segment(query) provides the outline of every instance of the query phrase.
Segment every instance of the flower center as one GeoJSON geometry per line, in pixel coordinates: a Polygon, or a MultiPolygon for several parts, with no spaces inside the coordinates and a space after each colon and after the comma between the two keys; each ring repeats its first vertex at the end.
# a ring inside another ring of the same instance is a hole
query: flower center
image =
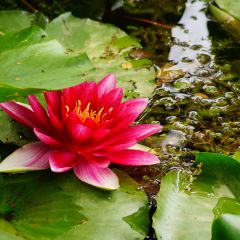
{"type": "MultiPolygon", "coordinates": [[[[86,120],[86,119],[90,118],[96,122],[96,123],[100,123],[100,122],[104,121],[104,119],[107,114],[108,113],[105,113],[103,114],[104,107],[103,107],[97,112],[90,108],[91,103],[89,102],[84,110],[81,106],[82,105],[80,100],[77,100],[75,107],[72,112],[77,114],[83,124],[86,120]]],[[[70,109],[69,106],[65,105],[67,117],[69,116],[70,109]]]]}

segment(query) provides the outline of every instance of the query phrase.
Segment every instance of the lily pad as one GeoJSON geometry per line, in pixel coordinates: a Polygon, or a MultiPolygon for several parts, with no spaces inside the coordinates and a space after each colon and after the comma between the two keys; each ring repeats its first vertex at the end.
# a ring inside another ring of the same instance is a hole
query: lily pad
{"type": "Polygon", "coordinates": [[[224,9],[226,11],[236,18],[240,21],[240,2],[235,0],[216,0],[216,2],[220,8],[224,9]]]}
{"type": "Polygon", "coordinates": [[[48,18],[46,16],[39,12],[34,14],[25,11],[15,10],[8,10],[4,11],[0,11],[0,36],[4,36],[5,34],[14,33],[34,25],[39,27],[44,28],[48,22],[48,18]]]}
{"type": "MultiPolygon", "coordinates": [[[[207,153],[198,153],[196,161],[197,164],[203,164],[200,176],[198,176],[196,180],[192,182],[191,177],[186,173],[179,171],[173,171],[169,173],[163,178],[160,192],[157,198],[158,207],[153,218],[153,223],[158,239],[167,240],[199,240],[210,240],[212,236],[212,230],[211,228],[213,221],[219,217],[216,211],[216,206],[220,200],[227,198],[238,202],[240,197],[240,176],[239,178],[240,165],[239,161],[227,156],[221,154],[207,153]]],[[[214,229],[219,228],[215,226],[214,229]]]]}
{"type": "Polygon", "coordinates": [[[147,233],[147,230],[149,226],[148,211],[143,214],[139,213],[139,210],[141,213],[141,208],[147,206],[147,198],[144,192],[137,190],[137,184],[123,172],[115,170],[120,178],[120,189],[113,192],[104,192],[81,183],[81,188],[79,188],[79,181],[66,181],[62,182],[63,189],[74,197],[76,203],[84,208],[82,212],[88,219],[85,224],[79,226],[58,238],[58,240],[73,239],[82,239],[91,240],[95,239],[102,240],[116,240],[143,239],[147,233]],[[132,219],[131,217],[133,214],[140,216],[132,219]],[[138,219],[146,218],[144,222],[138,219]],[[145,231],[138,230],[145,228],[145,231]],[[128,221],[125,221],[127,217],[128,221]]]}
{"type": "Polygon", "coordinates": [[[24,11],[14,10],[10,10],[6,11],[0,11],[0,36],[9,33],[11,33],[19,31],[23,29],[31,26],[34,21],[35,17],[34,14],[29,13],[24,11]]]}
{"type": "Polygon", "coordinates": [[[89,70],[93,68],[88,58],[84,53],[77,56],[73,56],[66,54],[64,48],[55,40],[51,40],[47,41],[43,40],[43,36],[46,36],[41,28],[35,26],[21,31],[14,34],[10,37],[6,36],[1,36],[1,45],[0,66],[0,102],[22,96],[39,91],[55,89],[59,89],[77,84],[83,80],[82,76],[89,70]]]}
{"type": "MultiPolygon", "coordinates": [[[[81,239],[97,239],[101,240],[114,239],[143,239],[146,233],[136,231],[131,226],[135,225],[140,229],[138,216],[130,220],[128,224],[124,219],[134,214],[137,215],[138,210],[147,205],[147,198],[144,192],[137,190],[137,185],[132,179],[122,172],[116,171],[120,178],[121,185],[120,189],[113,192],[103,191],[82,183],[71,173],[56,175],[50,172],[30,173],[14,175],[0,175],[0,233],[4,240],[21,240],[29,239],[33,240],[68,239],[76,240],[81,239]]],[[[145,214],[146,221],[143,223],[148,229],[148,210],[145,214]]]]}
{"type": "Polygon", "coordinates": [[[53,38],[57,39],[65,48],[70,54],[77,54],[86,52],[90,59],[95,69],[87,74],[85,77],[86,80],[100,79],[109,73],[115,73],[118,80],[118,86],[122,87],[125,91],[125,93],[128,97],[141,96],[149,97],[152,93],[155,86],[154,82],[155,72],[151,65],[151,61],[144,61],[141,59],[138,60],[130,58],[128,54],[132,49],[141,47],[140,44],[118,28],[112,25],[102,23],[88,19],[82,19],[74,17],[71,13],[66,13],[61,15],[48,24],[45,31],[53,38]]]}
{"type": "Polygon", "coordinates": [[[10,175],[1,175],[0,196],[1,199],[0,204],[0,212],[1,218],[0,225],[0,229],[4,234],[9,235],[14,239],[52,239],[77,225],[81,224],[81,221],[85,221],[87,218],[80,213],[81,207],[77,206],[70,197],[61,190],[55,178],[46,173],[42,173],[38,174],[10,175]]]}
{"type": "Polygon", "coordinates": [[[8,50],[19,48],[26,46],[43,42],[46,36],[46,35],[45,31],[40,28],[36,26],[33,26],[26,28],[16,32],[7,34],[0,36],[0,51],[1,53],[8,50]]]}
{"type": "Polygon", "coordinates": [[[219,240],[223,239],[234,240],[238,240],[240,235],[240,202],[233,199],[225,198],[221,198],[218,203],[214,210],[215,215],[215,219],[212,226],[212,240],[219,240]]]}
{"type": "MultiPolygon", "coordinates": [[[[154,78],[155,80],[155,71],[150,60],[144,59],[135,59],[131,57],[129,53],[136,48],[141,48],[141,45],[137,41],[130,37],[124,32],[118,28],[110,24],[105,24],[88,19],[82,19],[72,16],[71,13],[66,13],[51,21],[46,27],[46,31],[49,36],[49,40],[56,39],[64,46],[66,51],[71,55],[78,56],[87,53],[95,69],[89,72],[84,69],[87,60],[83,63],[80,62],[81,66],[80,69],[84,70],[84,80],[98,80],[100,79],[109,73],[115,73],[119,81],[118,85],[125,90],[125,95],[129,98],[140,96],[146,97],[150,97],[155,87],[154,78]]],[[[2,35],[7,39],[4,32],[13,33],[33,25],[44,25],[37,22],[37,15],[27,13],[19,11],[10,11],[9,18],[6,18],[8,11],[4,11],[0,15],[0,25],[2,25],[2,35]],[[12,16],[22,24],[14,24],[15,19],[12,24],[10,20],[12,16]]],[[[56,77],[64,76],[66,79],[68,83],[69,73],[61,74],[59,70],[55,72],[59,72],[56,77]]],[[[79,70],[75,70],[80,82],[82,76],[78,74],[79,70]]],[[[18,38],[9,36],[11,40],[15,39],[15,43],[18,38]]],[[[54,53],[54,49],[49,48],[48,51],[54,53]]],[[[45,80],[45,75],[41,74],[41,78],[45,80]]],[[[15,64],[7,67],[15,68],[15,64]]],[[[19,39],[21,43],[27,40],[19,39]]],[[[15,87],[12,84],[8,88],[15,87]]],[[[46,57],[45,62],[49,61],[46,57]]],[[[39,61],[39,65],[43,64],[39,61]]],[[[58,88],[62,88],[60,84],[58,88]]],[[[19,54],[18,51],[15,55],[19,54]]],[[[74,82],[72,79],[72,85],[74,82]]]]}
{"type": "Polygon", "coordinates": [[[214,5],[211,4],[209,7],[209,11],[217,21],[219,21],[222,25],[224,30],[231,36],[235,39],[238,40],[240,39],[240,21],[235,18],[227,12],[222,9],[219,8],[214,5]]]}
{"type": "MultiPolygon", "coordinates": [[[[1,110],[0,111],[0,120],[1,118],[0,125],[0,142],[7,144],[12,144],[12,143],[18,146],[22,146],[32,141],[36,141],[36,137],[33,133],[33,131],[26,127],[18,123],[9,117],[6,113],[1,110]]],[[[4,156],[5,148],[1,149],[0,147],[0,152],[1,156],[3,154],[4,156]]]]}

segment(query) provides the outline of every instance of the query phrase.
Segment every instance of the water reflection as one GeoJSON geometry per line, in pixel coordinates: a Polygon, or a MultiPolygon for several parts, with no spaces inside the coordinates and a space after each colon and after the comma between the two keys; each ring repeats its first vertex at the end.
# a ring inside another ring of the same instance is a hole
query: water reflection
{"type": "Polygon", "coordinates": [[[171,48],[169,55],[169,60],[176,62],[177,60],[177,64],[174,69],[179,68],[185,71],[194,68],[201,66],[199,59],[202,55],[206,56],[210,60],[211,58],[209,54],[211,50],[211,42],[209,38],[209,33],[207,25],[208,19],[205,13],[206,3],[202,1],[195,1],[187,0],[186,7],[184,13],[177,26],[172,29],[172,36],[174,40],[174,44],[171,48]]]}
{"type": "MultiPolygon", "coordinates": [[[[206,2],[197,0],[195,1],[188,0],[186,3],[186,7],[182,17],[179,22],[177,26],[173,27],[172,32],[172,36],[173,40],[168,59],[171,62],[164,65],[158,75],[159,80],[157,84],[165,88],[174,91],[169,83],[173,82],[181,77],[197,76],[200,77],[207,77],[211,76],[214,72],[211,68],[213,64],[213,60],[214,58],[211,52],[211,48],[212,44],[209,38],[209,33],[207,24],[209,20],[205,12],[207,6],[206,2]]],[[[188,79],[189,83],[192,79],[188,79]]]]}
{"type": "MultiPolygon", "coordinates": [[[[189,0],[186,3],[186,8],[177,26],[172,29],[172,36],[173,40],[168,59],[170,62],[163,66],[159,72],[160,85],[163,90],[167,92],[171,92],[171,98],[176,98],[177,92],[184,90],[186,97],[197,98],[201,101],[203,99],[207,101],[211,101],[206,94],[200,93],[196,93],[196,96],[187,93],[190,93],[195,82],[200,82],[199,87],[200,91],[208,92],[212,93],[215,89],[214,86],[208,85],[208,78],[215,74],[215,70],[211,68],[214,58],[211,52],[212,43],[209,37],[209,33],[207,24],[209,20],[205,12],[207,6],[206,2],[198,0],[195,1],[189,0]]],[[[193,119],[191,118],[199,113],[195,110],[190,108],[183,120],[184,122],[173,120],[172,124],[173,130],[169,131],[161,143],[164,152],[168,151],[168,145],[177,146],[181,149],[184,145],[186,133],[192,135],[195,128],[191,124],[195,125],[199,124],[198,119],[193,119]]],[[[182,101],[178,101],[179,108],[183,107],[184,98],[182,101]]],[[[165,122],[169,122],[169,117],[167,117],[165,122]]]]}
{"type": "Polygon", "coordinates": [[[168,152],[168,146],[170,146],[179,147],[180,149],[184,146],[185,136],[186,134],[180,131],[174,130],[170,130],[167,136],[160,142],[160,146],[162,147],[163,152],[168,152]]]}

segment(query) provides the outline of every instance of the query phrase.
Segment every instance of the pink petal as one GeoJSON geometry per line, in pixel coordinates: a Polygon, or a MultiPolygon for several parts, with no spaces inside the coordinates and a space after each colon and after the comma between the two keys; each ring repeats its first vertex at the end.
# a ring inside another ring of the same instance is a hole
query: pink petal
{"type": "Polygon", "coordinates": [[[71,111],[75,108],[76,102],[78,100],[79,94],[83,91],[82,87],[86,85],[86,82],[79,84],[75,86],[67,88],[63,90],[62,101],[62,105],[67,106],[68,106],[71,111]]]}
{"type": "Polygon", "coordinates": [[[95,106],[97,95],[97,84],[94,82],[88,82],[90,83],[85,83],[87,84],[86,87],[80,94],[78,92],[78,98],[81,102],[81,108],[84,109],[85,109],[88,103],[90,103],[90,107],[91,109],[95,109],[97,107],[95,106]]]}
{"type": "Polygon", "coordinates": [[[103,154],[99,154],[98,153],[94,154],[84,155],[84,158],[88,161],[95,165],[96,166],[101,168],[105,168],[109,166],[110,162],[110,160],[103,154]]]}
{"type": "Polygon", "coordinates": [[[134,138],[138,141],[147,137],[154,134],[155,133],[160,132],[162,130],[162,126],[159,124],[139,124],[141,125],[130,126],[129,129],[129,134],[132,136],[128,136],[134,138]]]}
{"type": "Polygon", "coordinates": [[[49,136],[40,130],[41,129],[34,128],[34,132],[39,139],[40,140],[47,145],[51,147],[59,148],[63,148],[64,147],[63,144],[50,136],[49,136]]]}
{"type": "Polygon", "coordinates": [[[138,142],[134,139],[129,139],[125,141],[125,142],[117,144],[114,144],[106,147],[108,151],[118,151],[126,149],[135,145],[138,142]]]}
{"type": "Polygon", "coordinates": [[[57,151],[53,151],[55,152],[51,152],[49,159],[50,167],[53,172],[64,172],[69,170],[74,167],[77,163],[78,160],[78,156],[69,152],[57,151]]]}
{"type": "Polygon", "coordinates": [[[93,140],[95,141],[99,141],[105,138],[111,131],[110,129],[98,129],[94,131],[93,134],[93,140]]]}
{"type": "Polygon", "coordinates": [[[103,96],[104,95],[108,93],[112,90],[116,88],[116,79],[114,74],[110,74],[108,75],[101,80],[98,84],[98,98],[102,98],[103,96]]]}
{"type": "Polygon", "coordinates": [[[90,139],[92,136],[92,130],[86,126],[81,124],[79,118],[75,113],[71,113],[68,119],[67,126],[68,131],[71,137],[75,140],[79,142],[84,142],[90,140],[90,139]]]}
{"type": "Polygon", "coordinates": [[[51,110],[51,112],[59,119],[61,119],[61,98],[62,92],[60,91],[51,91],[49,92],[45,92],[44,95],[47,105],[48,109],[48,112],[50,108],[51,110]]]}
{"type": "Polygon", "coordinates": [[[60,121],[60,120],[54,113],[51,108],[48,108],[48,111],[49,117],[53,127],[58,131],[60,132],[64,131],[64,126],[62,121],[60,121]]]}
{"type": "Polygon", "coordinates": [[[34,142],[36,143],[31,143],[24,146],[18,149],[6,158],[0,163],[0,172],[20,172],[34,170],[39,170],[48,169],[49,167],[49,155],[50,149],[44,144],[40,142],[34,142]]]}
{"type": "Polygon", "coordinates": [[[128,149],[126,150],[119,151],[112,153],[109,157],[113,163],[124,165],[136,166],[139,165],[149,165],[156,164],[160,162],[158,158],[154,155],[148,152],[137,150],[128,149]]]}
{"type": "MultiPolygon", "coordinates": [[[[117,147],[117,145],[119,145],[123,146],[126,144],[127,148],[135,144],[136,144],[136,141],[140,140],[161,130],[162,128],[162,126],[158,124],[140,124],[142,125],[129,126],[129,127],[119,131],[119,132],[112,135],[107,139],[109,140],[104,141],[101,146],[111,146],[113,145],[117,147]],[[132,141],[132,143],[134,144],[130,145],[132,141]]],[[[113,148],[116,149],[118,148],[113,148]]]]}
{"type": "Polygon", "coordinates": [[[134,118],[138,117],[145,109],[147,107],[148,103],[148,99],[144,98],[134,98],[136,99],[129,100],[123,103],[124,105],[125,103],[126,109],[126,110],[125,114],[129,115],[127,114],[133,115],[134,118]]]}
{"type": "Polygon", "coordinates": [[[91,118],[87,118],[84,123],[85,126],[92,130],[94,130],[98,128],[98,124],[91,118]]]}
{"type": "Polygon", "coordinates": [[[123,128],[127,126],[137,119],[136,118],[144,111],[144,110],[147,106],[148,102],[148,100],[143,98],[138,98],[130,100],[120,104],[119,107],[115,108],[112,115],[113,120],[111,124],[111,127],[115,127],[115,130],[118,130],[123,128]]]}
{"type": "Polygon", "coordinates": [[[158,124],[142,124],[138,125],[130,126],[129,127],[123,130],[118,134],[112,137],[112,142],[117,143],[117,142],[121,143],[124,142],[129,139],[135,139],[138,141],[147,137],[155,133],[160,131],[162,128],[162,126],[158,124]]]}
{"type": "Polygon", "coordinates": [[[91,103],[90,107],[92,108],[96,107],[95,104],[97,96],[97,84],[94,82],[84,82],[82,83],[77,85],[63,90],[61,102],[62,102],[62,106],[66,106],[69,108],[70,112],[73,111],[76,105],[77,101],[80,101],[81,103],[81,108],[82,110],[85,109],[88,103],[91,103]]]}
{"type": "Polygon", "coordinates": [[[86,161],[82,160],[78,165],[74,167],[74,172],[77,177],[84,182],[94,186],[108,190],[113,190],[118,188],[119,187],[119,183],[117,175],[112,171],[108,168],[100,168],[86,161]]]}
{"type": "Polygon", "coordinates": [[[79,142],[84,142],[90,140],[90,139],[92,135],[92,131],[87,127],[81,124],[77,124],[72,126],[69,128],[70,135],[71,135],[73,139],[77,140],[79,142]]]}
{"type": "Polygon", "coordinates": [[[103,107],[106,109],[113,108],[119,105],[121,102],[123,95],[123,90],[121,88],[117,88],[112,90],[108,93],[109,94],[104,95],[100,100],[98,104],[100,107],[97,109],[100,110],[102,106],[103,107]]]}
{"type": "Polygon", "coordinates": [[[45,128],[51,128],[50,126],[50,122],[46,111],[34,95],[31,95],[27,97],[29,104],[30,104],[32,109],[33,109],[35,115],[43,126],[45,128]]]}
{"type": "Polygon", "coordinates": [[[10,116],[15,120],[20,123],[26,126],[31,128],[37,125],[37,121],[34,115],[33,111],[26,107],[13,101],[8,101],[10,102],[5,102],[0,104],[0,107],[10,116]]]}

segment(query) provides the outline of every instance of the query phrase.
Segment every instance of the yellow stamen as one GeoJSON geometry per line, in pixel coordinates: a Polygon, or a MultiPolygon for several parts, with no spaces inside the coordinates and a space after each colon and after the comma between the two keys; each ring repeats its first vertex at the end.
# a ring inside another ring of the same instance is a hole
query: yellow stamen
{"type": "Polygon", "coordinates": [[[103,106],[96,115],[95,120],[97,121],[95,122],[100,122],[101,118],[101,115],[104,109],[103,106]]]}
{"type": "Polygon", "coordinates": [[[68,117],[69,116],[69,112],[70,110],[69,106],[65,105],[66,111],[66,116],[68,117]]]}
{"type": "MultiPolygon", "coordinates": [[[[103,122],[104,118],[106,117],[107,113],[104,113],[103,115],[104,107],[103,107],[97,112],[91,109],[90,110],[91,104],[90,102],[89,102],[84,110],[81,109],[81,107],[82,105],[80,100],[77,100],[75,106],[75,107],[72,112],[76,113],[80,119],[83,124],[85,122],[87,118],[91,118],[93,120],[97,123],[103,122]]],[[[66,110],[66,115],[68,118],[70,109],[67,105],[65,106],[66,110]]]]}
{"type": "Polygon", "coordinates": [[[75,107],[73,111],[73,112],[77,113],[77,115],[80,113],[81,109],[81,102],[82,101],[78,100],[75,105],[75,107]]]}
{"type": "Polygon", "coordinates": [[[66,113],[69,113],[70,108],[68,107],[70,106],[65,105],[66,111],[66,113]]]}

